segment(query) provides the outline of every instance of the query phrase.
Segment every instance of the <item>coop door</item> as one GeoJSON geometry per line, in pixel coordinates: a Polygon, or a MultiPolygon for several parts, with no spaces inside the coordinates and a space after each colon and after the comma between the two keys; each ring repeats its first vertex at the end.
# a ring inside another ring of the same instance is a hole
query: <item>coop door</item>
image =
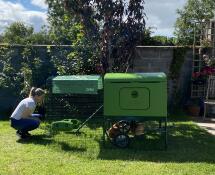
{"type": "Polygon", "coordinates": [[[150,91],[148,88],[140,87],[124,87],[126,88],[121,88],[119,94],[119,104],[121,109],[130,110],[145,110],[149,109],[150,105],[150,91]]]}

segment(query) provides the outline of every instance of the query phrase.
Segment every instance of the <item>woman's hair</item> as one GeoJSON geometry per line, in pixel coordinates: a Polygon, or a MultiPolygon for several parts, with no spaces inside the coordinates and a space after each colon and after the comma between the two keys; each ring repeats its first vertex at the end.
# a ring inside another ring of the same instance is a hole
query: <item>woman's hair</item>
{"type": "Polygon", "coordinates": [[[38,96],[44,95],[45,93],[45,91],[44,90],[40,88],[32,87],[29,94],[29,97],[33,97],[37,95],[38,96]]]}

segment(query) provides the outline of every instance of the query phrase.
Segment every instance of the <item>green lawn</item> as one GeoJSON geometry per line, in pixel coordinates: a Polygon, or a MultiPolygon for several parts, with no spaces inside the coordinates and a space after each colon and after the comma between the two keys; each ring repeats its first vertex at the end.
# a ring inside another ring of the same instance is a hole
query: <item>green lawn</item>
{"type": "Polygon", "coordinates": [[[105,148],[101,141],[101,128],[90,125],[88,128],[84,128],[86,135],[75,136],[71,134],[61,133],[51,138],[47,136],[43,126],[39,129],[32,132],[35,135],[31,139],[24,141],[18,141],[14,131],[9,125],[9,121],[0,121],[0,175],[64,175],[81,174],[85,175],[92,174],[104,175],[102,174],[115,175],[128,175],[133,174],[140,175],[180,175],[184,174],[191,175],[215,175],[215,137],[200,128],[190,121],[176,122],[174,127],[169,131],[168,142],[168,151],[162,150],[163,140],[159,139],[157,134],[150,134],[142,138],[132,140],[131,147],[127,149],[119,149],[112,146],[108,143],[105,148]]]}

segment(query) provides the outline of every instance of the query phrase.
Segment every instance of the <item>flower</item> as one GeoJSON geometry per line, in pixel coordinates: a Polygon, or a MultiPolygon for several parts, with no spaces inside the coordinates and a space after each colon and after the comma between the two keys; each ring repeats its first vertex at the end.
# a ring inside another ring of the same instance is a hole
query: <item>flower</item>
{"type": "Polygon", "coordinates": [[[211,75],[215,75],[215,57],[210,55],[213,55],[210,50],[209,50],[206,48],[200,48],[199,50],[199,54],[202,55],[203,65],[203,66],[199,72],[194,72],[192,75],[192,81],[199,84],[199,83],[202,84],[206,83],[207,78],[211,75]]]}
{"type": "Polygon", "coordinates": [[[193,78],[200,78],[198,77],[202,74],[199,72],[194,72],[192,75],[193,78]]]}
{"type": "Polygon", "coordinates": [[[206,81],[209,75],[215,75],[215,67],[206,66],[199,72],[195,72],[192,74],[192,78],[193,82],[195,82],[197,84],[202,84],[206,83],[206,81]]]}
{"type": "Polygon", "coordinates": [[[203,56],[203,60],[206,65],[210,67],[215,67],[215,57],[213,56],[209,57],[209,55],[205,54],[203,56]]]}

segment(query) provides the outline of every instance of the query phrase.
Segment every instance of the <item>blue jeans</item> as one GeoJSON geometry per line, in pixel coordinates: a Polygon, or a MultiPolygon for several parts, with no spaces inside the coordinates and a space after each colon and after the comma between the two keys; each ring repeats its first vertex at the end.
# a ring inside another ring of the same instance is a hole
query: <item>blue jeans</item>
{"type": "MultiPolygon", "coordinates": [[[[11,118],[11,127],[12,127],[17,130],[21,131],[23,133],[27,133],[25,132],[31,131],[39,127],[40,123],[38,120],[31,119],[27,118],[22,118],[19,120],[18,120],[11,118]]],[[[40,114],[32,114],[32,117],[39,117],[40,114]]]]}

